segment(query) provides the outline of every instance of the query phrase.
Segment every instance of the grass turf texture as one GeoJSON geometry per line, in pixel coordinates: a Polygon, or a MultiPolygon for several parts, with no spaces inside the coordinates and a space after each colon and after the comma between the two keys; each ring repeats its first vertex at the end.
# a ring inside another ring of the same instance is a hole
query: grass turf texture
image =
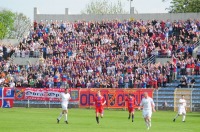
{"type": "MultiPolygon", "coordinates": [[[[14,108],[10,109],[0,109],[0,132],[132,132],[130,131],[139,132],[143,132],[147,131],[144,121],[142,117],[142,111],[135,111],[135,119],[133,123],[128,118],[128,111],[105,110],[103,119],[100,118],[100,124],[98,125],[96,124],[94,109],[69,109],[69,113],[68,118],[69,123],[68,125],[64,123],[64,115],[59,124],[56,123],[56,119],[62,109],[51,108],[53,109],[46,109],[38,108],[40,109],[32,108],[14,108]]],[[[177,118],[176,122],[172,122],[174,115],[175,117],[176,112],[168,111],[158,111],[153,113],[152,122],[152,126],[148,132],[200,132],[200,126],[199,124],[200,120],[200,113],[187,113],[186,122],[182,122],[182,116],[177,118]]]]}

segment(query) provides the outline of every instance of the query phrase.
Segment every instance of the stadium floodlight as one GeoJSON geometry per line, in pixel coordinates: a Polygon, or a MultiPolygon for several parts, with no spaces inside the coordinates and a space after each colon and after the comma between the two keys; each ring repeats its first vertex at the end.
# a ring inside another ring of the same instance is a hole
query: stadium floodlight
{"type": "Polygon", "coordinates": [[[130,3],[130,14],[131,12],[131,4],[133,0],[128,0],[130,3]]]}

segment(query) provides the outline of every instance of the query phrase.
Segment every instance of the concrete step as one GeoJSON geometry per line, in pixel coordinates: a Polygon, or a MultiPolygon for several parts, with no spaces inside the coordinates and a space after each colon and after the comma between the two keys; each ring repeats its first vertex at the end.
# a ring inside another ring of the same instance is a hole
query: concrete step
{"type": "Polygon", "coordinates": [[[39,58],[32,58],[27,57],[23,58],[12,58],[12,63],[14,64],[23,65],[27,65],[28,63],[33,64],[35,64],[39,62],[39,58]]]}

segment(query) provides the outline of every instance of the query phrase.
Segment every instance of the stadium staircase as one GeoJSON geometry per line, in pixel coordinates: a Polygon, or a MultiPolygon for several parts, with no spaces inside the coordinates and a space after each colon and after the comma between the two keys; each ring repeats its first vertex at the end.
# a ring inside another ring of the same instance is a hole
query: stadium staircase
{"type": "Polygon", "coordinates": [[[200,111],[200,88],[195,88],[192,92],[192,111],[200,111]]]}
{"type": "Polygon", "coordinates": [[[182,94],[185,95],[187,101],[188,111],[200,111],[200,75],[192,75],[186,77],[190,78],[194,77],[196,82],[194,85],[193,89],[191,88],[188,89],[187,87],[185,88],[176,88],[179,83],[179,81],[182,76],[178,76],[177,78],[178,79],[171,82],[172,83],[167,83],[166,87],[161,87],[157,90],[154,91],[153,95],[154,101],[159,110],[165,109],[163,107],[163,105],[166,101],[167,103],[167,109],[170,110],[177,110],[177,98],[181,98],[180,97],[182,94]]]}
{"type": "Polygon", "coordinates": [[[200,41],[198,41],[198,42],[194,44],[193,57],[197,58],[195,57],[197,57],[197,53],[200,48],[200,41]]]}

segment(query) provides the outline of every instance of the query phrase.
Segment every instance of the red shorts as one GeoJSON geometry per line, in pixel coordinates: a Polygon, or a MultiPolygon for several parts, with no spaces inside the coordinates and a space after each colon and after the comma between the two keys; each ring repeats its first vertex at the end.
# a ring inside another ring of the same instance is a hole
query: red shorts
{"type": "Polygon", "coordinates": [[[128,108],[129,113],[135,112],[133,111],[136,109],[132,108],[128,108]]]}
{"type": "Polygon", "coordinates": [[[96,113],[98,113],[103,114],[103,110],[104,112],[103,108],[96,108],[96,113]]]}

